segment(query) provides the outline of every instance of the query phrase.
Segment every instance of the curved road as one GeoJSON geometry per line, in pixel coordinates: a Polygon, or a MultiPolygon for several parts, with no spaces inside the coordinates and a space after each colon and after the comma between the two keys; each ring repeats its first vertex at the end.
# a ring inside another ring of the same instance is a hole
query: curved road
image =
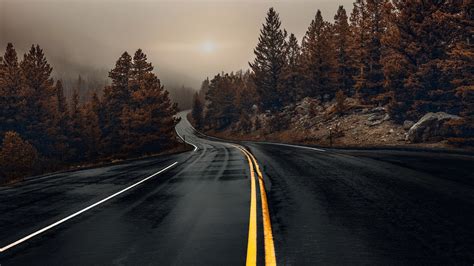
{"type": "Polygon", "coordinates": [[[0,187],[0,265],[216,265],[271,264],[274,260],[281,265],[349,264],[362,265],[404,265],[409,264],[452,265],[472,265],[474,258],[474,162],[473,156],[420,152],[389,151],[325,150],[297,146],[248,142],[233,144],[199,135],[185,118],[184,113],[179,113],[183,118],[176,128],[179,135],[196,147],[194,151],[179,154],[126,162],[122,164],[55,174],[28,180],[15,187],[0,187]]]}

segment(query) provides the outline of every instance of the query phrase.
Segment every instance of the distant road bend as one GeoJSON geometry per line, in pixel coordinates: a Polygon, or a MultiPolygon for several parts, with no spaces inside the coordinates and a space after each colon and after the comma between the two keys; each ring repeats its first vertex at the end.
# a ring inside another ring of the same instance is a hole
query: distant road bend
{"type": "Polygon", "coordinates": [[[177,134],[195,147],[191,152],[127,162],[122,164],[55,174],[29,179],[15,187],[0,187],[0,265],[276,265],[341,265],[405,265],[409,264],[452,265],[473,265],[474,258],[474,157],[469,155],[424,152],[381,150],[328,150],[294,145],[250,142],[232,143],[210,138],[196,132],[186,119],[186,112],[181,112],[182,121],[176,127],[177,134]]]}

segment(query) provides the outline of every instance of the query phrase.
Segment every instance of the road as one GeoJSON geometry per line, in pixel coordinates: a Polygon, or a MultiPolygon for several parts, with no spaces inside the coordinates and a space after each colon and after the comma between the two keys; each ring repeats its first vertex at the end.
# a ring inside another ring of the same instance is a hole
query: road
{"type": "Polygon", "coordinates": [[[61,173],[30,179],[16,186],[0,188],[0,265],[237,265],[270,264],[274,261],[281,265],[340,265],[404,265],[409,264],[452,265],[472,265],[474,258],[474,158],[468,155],[382,150],[375,151],[318,149],[296,146],[249,142],[233,144],[197,134],[181,112],[182,120],[176,129],[179,135],[196,147],[194,151],[178,154],[125,162],[121,164],[61,173]]]}

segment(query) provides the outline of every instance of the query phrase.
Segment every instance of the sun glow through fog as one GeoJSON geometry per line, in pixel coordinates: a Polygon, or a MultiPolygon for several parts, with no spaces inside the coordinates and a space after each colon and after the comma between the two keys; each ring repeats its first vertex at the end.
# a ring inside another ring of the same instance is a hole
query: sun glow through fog
{"type": "Polygon", "coordinates": [[[216,48],[215,44],[211,41],[207,41],[201,44],[201,50],[205,53],[211,53],[215,51],[216,49],[216,48]]]}

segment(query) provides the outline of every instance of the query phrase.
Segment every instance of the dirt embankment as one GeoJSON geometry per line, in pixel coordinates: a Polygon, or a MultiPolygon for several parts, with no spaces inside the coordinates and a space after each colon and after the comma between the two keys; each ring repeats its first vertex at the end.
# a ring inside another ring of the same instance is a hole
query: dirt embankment
{"type": "Polygon", "coordinates": [[[346,98],[342,112],[335,101],[322,104],[316,99],[306,98],[294,105],[288,106],[279,114],[266,113],[262,114],[253,113],[250,117],[251,130],[242,130],[241,121],[224,130],[218,131],[211,129],[203,130],[206,134],[220,138],[236,140],[268,141],[299,144],[306,144],[327,147],[405,147],[422,148],[461,149],[474,150],[471,148],[461,147],[452,145],[445,139],[440,138],[420,143],[412,143],[408,137],[410,129],[415,125],[415,121],[407,121],[402,125],[393,122],[385,107],[377,107],[362,105],[356,99],[346,98]]]}

